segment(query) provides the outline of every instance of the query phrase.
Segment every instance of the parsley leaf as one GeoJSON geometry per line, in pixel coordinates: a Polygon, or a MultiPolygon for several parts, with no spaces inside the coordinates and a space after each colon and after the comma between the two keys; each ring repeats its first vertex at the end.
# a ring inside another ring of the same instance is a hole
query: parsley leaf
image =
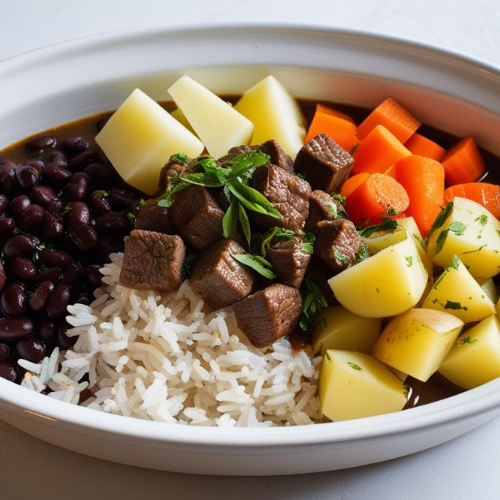
{"type": "Polygon", "coordinates": [[[451,201],[444,207],[440,207],[440,212],[432,225],[430,230],[429,235],[433,233],[434,231],[442,226],[450,214],[453,208],[453,202],[451,201]]]}
{"type": "Polygon", "coordinates": [[[360,366],[356,364],[351,362],[347,362],[348,365],[352,368],[358,371],[362,371],[363,370],[360,366]]]}
{"type": "Polygon", "coordinates": [[[460,261],[458,257],[456,256],[454,256],[448,266],[448,268],[452,268],[456,270],[458,270],[460,263],[460,261]]]}
{"type": "Polygon", "coordinates": [[[366,227],[362,228],[358,228],[359,235],[368,238],[375,232],[388,231],[393,232],[397,229],[398,225],[397,221],[392,219],[381,216],[382,222],[379,224],[366,227]]]}
{"type": "Polygon", "coordinates": [[[356,263],[358,263],[368,258],[368,248],[366,244],[362,243],[358,252],[356,255],[356,263]]]}
{"type": "Polygon", "coordinates": [[[483,226],[485,226],[487,224],[488,220],[488,216],[484,214],[483,214],[474,220],[477,221],[483,226]]]}
{"type": "Polygon", "coordinates": [[[386,210],[385,214],[384,215],[390,216],[394,216],[399,215],[400,212],[396,210],[396,209],[391,206],[389,206],[386,210]]]}
{"type": "Polygon", "coordinates": [[[198,255],[195,253],[189,253],[185,258],[182,266],[181,269],[182,276],[184,280],[188,279],[191,275],[198,258],[198,255]]]}
{"type": "Polygon", "coordinates": [[[305,331],[309,331],[317,324],[317,314],[328,306],[325,298],[319,288],[311,281],[306,279],[301,286],[304,296],[303,309],[300,324],[301,329],[305,331]]]}
{"type": "Polygon", "coordinates": [[[311,254],[315,253],[314,252],[314,243],[316,238],[313,232],[306,232],[302,237],[304,243],[301,245],[301,249],[305,252],[311,254]]]}
{"type": "Polygon", "coordinates": [[[331,197],[339,202],[339,203],[344,204],[346,200],[346,197],[341,195],[342,194],[332,192],[331,194],[330,192],[331,197]]]}
{"type": "Polygon", "coordinates": [[[247,214],[245,210],[241,204],[239,204],[239,220],[248,245],[250,248],[251,240],[251,232],[250,223],[247,214]]]}
{"type": "Polygon", "coordinates": [[[413,262],[412,260],[412,256],[405,256],[406,264],[407,262],[407,267],[412,267],[413,262]]]}
{"type": "Polygon", "coordinates": [[[236,235],[238,219],[239,219],[239,202],[235,198],[231,198],[229,207],[225,214],[223,218],[222,224],[223,230],[223,234],[225,238],[232,238],[236,235]]]}
{"type": "Polygon", "coordinates": [[[281,227],[276,226],[269,230],[262,236],[261,251],[261,256],[265,257],[273,238],[278,237],[284,238],[288,240],[292,239],[296,235],[293,231],[281,228],[281,227]]]}
{"type": "Polygon", "coordinates": [[[467,227],[467,225],[461,222],[456,221],[458,222],[454,222],[449,225],[449,230],[456,234],[458,236],[459,236],[463,235],[467,227]]]}
{"type": "Polygon", "coordinates": [[[188,156],[183,153],[179,152],[179,153],[172,155],[169,159],[169,161],[176,161],[182,164],[184,164],[188,162],[188,156]]]}
{"type": "Polygon", "coordinates": [[[447,230],[443,230],[439,235],[436,241],[436,245],[435,254],[436,256],[441,251],[446,241],[449,232],[448,228],[447,230]]]}
{"type": "Polygon", "coordinates": [[[128,212],[130,213],[125,214],[127,215],[127,218],[132,226],[134,226],[136,221],[136,216],[132,213],[128,212]]]}
{"type": "Polygon", "coordinates": [[[456,346],[459,347],[460,347],[466,344],[472,344],[478,341],[475,339],[469,336],[467,336],[458,341],[457,340],[456,346]]]}
{"type": "Polygon", "coordinates": [[[466,307],[461,305],[461,303],[448,300],[444,306],[444,309],[459,310],[463,310],[467,311],[469,309],[466,307]]]}
{"type": "Polygon", "coordinates": [[[337,218],[337,208],[335,204],[331,204],[328,209],[328,214],[330,217],[337,218]]]}
{"type": "Polygon", "coordinates": [[[253,269],[257,272],[264,277],[268,279],[273,279],[277,277],[272,270],[272,266],[269,261],[259,256],[248,254],[231,254],[234,259],[247,266],[253,269]]]}
{"type": "Polygon", "coordinates": [[[340,265],[341,264],[347,259],[347,255],[341,253],[334,249],[334,256],[340,265]]]}

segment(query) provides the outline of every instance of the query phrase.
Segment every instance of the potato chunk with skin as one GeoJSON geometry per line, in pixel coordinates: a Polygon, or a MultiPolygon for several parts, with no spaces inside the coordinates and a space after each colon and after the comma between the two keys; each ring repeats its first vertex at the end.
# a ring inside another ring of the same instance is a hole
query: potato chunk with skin
{"type": "Polygon", "coordinates": [[[417,304],[425,289],[428,279],[428,275],[420,258],[413,240],[407,239],[381,251],[375,255],[345,270],[329,280],[329,284],[337,300],[348,310],[357,315],[370,318],[380,318],[394,316],[411,308],[417,304]]]}
{"type": "Polygon", "coordinates": [[[195,136],[152,99],[140,90],[136,89],[115,112],[96,137],[96,141],[120,175],[127,183],[149,195],[153,194],[158,186],[158,179],[162,168],[171,156],[179,152],[183,152],[189,157],[199,156],[203,151],[204,147],[200,140],[195,136]]]}
{"type": "Polygon", "coordinates": [[[500,376],[500,320],[495,316],[490,316],[458,337],[456,342],[439,368],[439,373],[452,383],[464,389],[471,389],[488,382],[500,376]]]}
{"type": "Polygon", "coordinates": [[[457,255],[467,267],[471,275],[475,277],[489,278],[499,273],[500,269],[500,222],[486,209],[474,201],[459,197],[455,197],[453,202],[436,219],[438,227],[433,230],[429,237],[428,246],[428,252],[435,264],[444,267],[450,262],[453,256],[457,255]]]}
{"type": "Polygon", "coordinates": [[[360,418],[394,412],[402,410],[407,400],[407,391],[402,381],[384,365],[370,355],[342,350],[327,350],[322,363],[319,384],[319,397],[322,414],[333,421],[339,421],[360,418]]]}
{"type": "Polygon", "coordinates": [[[382,333],[373,350],[373,356],[382,362],[425,383],[437,370],[459,335],[463,326],[463,322],[450,314],[444,312],[427,309],[412,309],[398,316],[392,320],[382,333]]]}
{"type": "Polygon", "coordinates": [[[339,306],[325,308],[320,314],[318,318],[318,326],[312,337],[313,348],[315,353],[320,352],[323,356],[327,349],[344,350],[355,351],[363,353],[370,354],[374,346],[382,331],[382,319],[378,318],[366,318],[355,315],[340,305],[339,306]]]}
{"type": "Polygon", "coordinates": [[[455,256],[441,275],[435,282],[429,293],[423,302],[422,307],[432,309],[445,311],[459,318],[465,323],[481,320],[495,313],[495,306],[486,293],[472,276],[459,258],[455,256]]]}

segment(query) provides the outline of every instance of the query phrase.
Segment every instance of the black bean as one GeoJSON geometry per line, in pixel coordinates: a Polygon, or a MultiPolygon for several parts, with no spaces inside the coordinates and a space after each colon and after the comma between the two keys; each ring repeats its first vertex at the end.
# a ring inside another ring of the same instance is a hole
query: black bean
{"type": "Polygon", "coordinates": [[[58,344],[62,350],[67,350],[72,348],[76,342],[77,338],[76,336],[72,337],[68,337],[66,333],[68,329],[72,328],[70,324],[65,321],[59,325],[58,332],[58,344]]]}
{"type": "Polygon", "coordinates": [[[7,274],[13,278],[22,281],[27,281],[32,279],[36,275],[37,271],[36,267],[31,260],[21,257],[15,257],[8,262],[6,266],[7,274]]]}
{"type": "Polygon", "coordinates": [[[86,225],[82,225],[78,226],[73,226],[70,230],[70,236],[73,243],[76,248],[82,251],[87,251],[94,247],[98,241],[98,237],[95,231],[90,226],[86,225]]]}
{"type": "Polygon", "coordinates": [[[46,186],[38,185],[32,190],[31,195],[32,200],[36,203],[42,206],[46,207],[49,202],[56,198],[54,191],[50,187],[46,186]]]}
{"type": "Polygon", "coordinates": [[[44,238],[51,239],[57,239],[62,235],[64,231],[64,227],[61,218],[54,215],[50,213],[46,212],[42,225],[41,229],[41,233],[44,238]]]}
{"type": "Polygon", "coordinates": [[[56,214],[61,210],[64,204],[62,200],[58,198],[54,198],[54,199],[47,203],[45,207],[46,211],[50,213],[55,215],[56,214]]]}
{"type": "Polygon", "coordinates": [[[110,166],[101,164],[93,163],[95,164],[91,164],[84,169],[84,172],[89,176],[94,187],[98,187],[100,189],[111,187],[115,183],[116,179],[116,175],[114,170],[110,166]]]}
{"type": "Polygon", "coordinates": [[[34,138],[25,143],[26,149],[31,152],[37,152],[46,149],[50,147],[54,147],[58,144],[56,139],[53,135],[45,134],[34,138]]]}
{"type": "Polygon", "coordinates": [[[101,215],[107,212],[111,211],[111,207],[105,195],[108,194],[104,191],[97,190],[92,193],[89,200],[89,206],[95,215],[101,215]]]}
{"type": "Polygon", "coordinates": [[[0,292],[2,291],[6,283],[6,277],[4,267],[2,262],[0,259],[0,292]]]}
{"type": "Polygon", "coordinates": [[[102,157],[99,152],[91,151],[87,151],[80,154],[71,159],[69,163],[69,169],[74,172],[80,172],[84,170],[88,165],[95,163],[102,163],[103,161],[102,157]]]}
{"type": "Polygon", "coordinates": [[[10,353],[10,349],[8,345],[1,343],[0,344],[0,360],[3,360],[8,357],[10,353]]]}
{"type": "Polygon", "coordinates": [[[0,174],[8,171],[12,171],[16,169],[17,168],[17,164],[11,161],[7,160],[4,160],[0,161],[0,174]]]}
{"type": "Polygon", "coordinates": [[[43,281],[38,287],[29,300],[29,305],[32,310],[37,312],[42,311],[45,307],[50,296],[55,287],[54,283],[50,281],[43,281]]]}
{"type": "Polygon", "coordinates": [[[48,249],[44,249],[39,252],[40,258],[47,267],[56,267],[62,269],[70,267],[73,263],[73,258],[69,254],[65,252],[60,250],[48,249]]]}
{"type": "Polygon", "coordinates": [[[71,137],[64,139],[61,143],[61,149],[66,155],[70,157],[74,157],[84,152],[89,148],[89,143],[82,137],[79,136],[75,137],[71,137]]]}
{"type": "Polygon", "coordinates": [[[0,377],[8,380],[15,383],[19,376],[17,366],[17,360],[10,358],[8,358],[0,362],[0,377]]]}
{"type": "Polygon", "coordinates": [[[18,186],[23,190],[29,190],[38,184],[39,173],[37,169],[30,165],[22,165],[17,168],[15,172],[18,186]]]}
{"type": "Polygon", "coordinates": [[[125,213],[114,212],[110,211],[100,216],[97,220],[96,226],[96,230],[100,233],[105,235],[120,236],[125,234],[129,232],[130,228],[128,219],[125,213]]]}
{"type": "Polygon", "coordinates": [[[0,190],[3,194],[10,195],[14,194],[17,189],[17,181],[16,177],[15,170],[6,170],[0,172],[0,190]]]}
{"type": "Polygon", "coordinates": [[[70,201],[76,202],[80,202],[86,199],[88,195],[90,186],[90,179],[87,174],[83,172],[80,172],[73,174],[71,180],[66,189],[66,193],[67,197],[70,201]]]}
{"type": "Polygon", "coordinates": [[[100,287],[102,284],[102,278],[103,276],[100,271],[101,266],[97,264],[93,264],[88,266],[84,269],[84,273],[86,277],[91,284],[96,287],[100,287]]]}
{"type": "Polygon", "coordinates": [[[58,188],[64,187],[70,180],[72,175],[71,171],[66,168],[62,163],[58,162],[54,162],[47,165],[45,172],[45,177],[50,183],[54,185],[58,188]]]}
{"type": "Polygon", "coordinates": [[[4,256],[8,258],[15,257],[19,255],[30,253],[34,251],[39,243],[39,240],[33,236],[23,234],[10,237],[5,243],[3,247],[3,252],[4,256]]]}
{"type": "Polygon", "coordinates": [[[17,226],[22,230],[26,230],[35,228],[41,225],[43,221],[45,214],[45,210],[41,206],[32,204],[25,210],[23,214],[19,215],[16,219],[17,226]]]}
{"type": "Polygon", "coordinates": [[[97,131],[100,132],[104,127],[108,121],[109,121],[110,117],[106,117],[97,121],[96,126],[97,131]]]}
{"type": "Polygon", "coordinates": [[[17,353],[20,358],[25,359],[31,362],[36,363],[40,362],[45,357],[47,353],[47,349],[45,344],[40,340],[32,336],[22,339],[16,343],[16,349],[17,353]]]}
{"type": "Polygon", "coordinates": [[[34,160],[36,161],[32,161],[27,164],[28,165],[35,168],[40,174],[44,172],[46,168],[46,164],[44,161],[38,160],[34,160]]]}
{"type": "Polygon", "coordinates": [[[84,276],[83,275],[82,270],[80,267],[74,266],[64,272],[64,275],[62,276],[61,283],[65,285],[74,285],[82,280],[84,276]]]}
{"type": "Polygon", "coordinates": [[[0,304],[3,311],[6,315],[11,316],[18,316],[22,314],[25,310],[26,294],[23,286],[19,284],[15,283],[9,283],[4,289],[0,298],[0,304]]]}
{"type": "Polygon", "coordinates": [[[46,311],[49,318],[56,318],[62,316],[66,313],[68,304],[69,304],[71,294],[69,286],[61,284],[58,284],[54,289],[47,302],[46,307],[46,311]]]}
{"type": "Polygon", "coordinates": [[[111,189],[107,198],[109,202],[115,211],[116,210],[128,209],[138,204],[134,197],[123,191],[116,189],[111,189]]]}
{"type": "Polygon", "coordinates": [[[81,292],[83,293],[76,294],[72,302],[74,303],[78,303],[86,305],[90,305],[93,299],[91,295],[90,294],[86,292],[81,292]]]}
{"type": "Polygon", "coordinates": [[[58,162],[65,162],[67,166],[67,158],[65,154],[61,151],[57,150],[50,150],[45,152],[42,156],[42,160],[47,163],[58,162]]]}
{"type": "Polygon", "coordinates": [[[40,284],[46,281],[49,281],[55,283],[59,282],[61,277],[61,273],[59,269],[55,268],[49,268],[39,272],[35,276],[32,281],[36,284],[40,284]]]}
{"type": "Polygon", "coordinates": [[[73,202],[68,204],[67,211],[64,216],[64,221],[67,227],[71,228],[72,226],[81,225],[85,225],[89,224],[90,220],[90,212],[88,207],[86,203],[82,202],[73,202]]]}
{"type": "Polygon", "coordinates": [[[34,329],[34,323],[28,318],[23,317],[21,318],[0,318],[0,341],[4,341],[6,342],[19,340],[32,334],[34,329]]]}
{"type": "Polygon", "coordinates": [[[12,199],[9,206],[10,211],[14,213],[16,215],[20,215],[31,205],[31,201],[29,197],[25,195],[21,195],[12,199]]]}
{"type": "Polygon", "coordinates": [[[3,214],[9,204],[9,199],[5,196],[6,195],[0,194],[0,214],[3,214]]]}
{"type": "Polygon", "coordinates": [[[15,223],[13,219],[9,217],[0,216],[0,238],[9,234],[13,231],[15,227],[15,223]]]}
{"type": "Polygon", "coordinates": [[[109,240],[102,238],[100,238],[95,246],[93,250],[93,255],[95,260],[100,263],[104,263],[108,258],[110,254],[116,251],[116,246],[109,240]]]}
{"type": "Polygon", "coordinates": [[[37,325],[35,332],[35,336],[42,340],[47,341],[53,338],[57,331],[57,325],[54,321],[50,320],[41,320],[37,325]]]}

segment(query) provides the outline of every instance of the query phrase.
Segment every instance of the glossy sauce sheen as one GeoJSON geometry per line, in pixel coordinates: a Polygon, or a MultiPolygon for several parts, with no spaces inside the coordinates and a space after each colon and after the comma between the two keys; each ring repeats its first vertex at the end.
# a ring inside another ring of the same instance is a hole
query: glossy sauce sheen
{"type": "MultiPolygon", "coordinates": [[[[408,402],[404,409],[419,406],[443,399],[458,394],[461,390],[449,384],[440,377],[435,375],[428,382],[424,383],[410,377],[405,382],[408,388],[408,402]]],[[[98,149],[95,140],[97,122],[111,116],[112,112],[104,112],[72,122],[35,134],[33,137],[46,133],[57,132],[58,140],[77,135],[84,137],[90,144],[92,149],[98,149]]],[[[17,163],[32,161],[36,155],[29,153],[24,147],[27,138],[2,150],[2,157],[17,163]]],[[[500,183],[500,159],[486,151],[480,150],[487,166],[488,171],[482,180],[488,182],[496,184],[500,183]]],[[[457,142],[458,138],[428,126],[422,125],[418,132],[446,148],[457,142]]],[[[325,106],[331,106],[338,110],[348,114],[353,117],[358,124],[369,114],[370,110],[356,107],[324,102],[325,106]]],[[[308,124],[310,123],[315,112],[317,101],[298,100],[308,124]]],[[[304,335],[292,335],[290,339],[295,349],[310,349],[310,344],[304,341],[304,335]]],[[[174,105],[170,102],[160,103],[168,111],[173,111],[174,105]]],[[[236,102],[237,97],[225,95],[224,99],[231,102],[236,102]]]]}

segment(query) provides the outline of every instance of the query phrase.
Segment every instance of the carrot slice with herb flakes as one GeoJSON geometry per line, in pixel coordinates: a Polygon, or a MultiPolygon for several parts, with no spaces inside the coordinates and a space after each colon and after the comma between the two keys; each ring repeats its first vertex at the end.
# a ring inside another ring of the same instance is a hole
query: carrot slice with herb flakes
{"type": "Polygon", "coordinates": [[[360,226],[377,224],[382,221],[381,217],[385,214],[394,215],[405,211],[409,204],[409,198],[404,188],[396,180],[389,176],[379,173],[375,173],[371,175],[348,196],[345,203],[347,211],[351,219],[355,224],[360,226]]]}
{"type": "Polygon", "coordinates": [[[387,98],[369,114],[367,118],[358,126],[357,133],[359,139],[362,140],[378,125],[382,125],[388,129],[400,142],[404,143],[410,138],[419,127],[422,124],[417,120],[405,109],[401,106],[392,98],[387,98]]]}
{"type": "Polygon", "coordinates": [[[413,155],[421,156],[433,159],[439,162],[442,160],[446,153],[446,149],[442,147],[435,142],[415,132],[404,144],[407,149],[410,150],[413,155]]]}
{"type": "Polygon", "coordinates": [[[442,164],[445,170],[445,178],[448,185],[451,186],[458,184],[474,182],[480,179],[486,171],[486,166],[482,157],[473,138],[469,137],[465,137],[450,148],[442,160],[442,164]]]}
{"type": "Polygon", "coordinates": [[[488,210],[493,215],[497,218],[500,218],[500,186],[488,183],[484,183],[474,182],[455,185],[446,189],[444,193],[444,202],[445,204],[453,200],[455,196],[466,198],[474,201],[478,203],[488,210]]]}
{"type": "Polygon", "coordinates": [[[321,112],[316,111],[308,131],[305,141],[306,143],[314,137],[322,133],[327,135],[337,143],[343,149],[350,153],[354,145],[358,142],[356,138],[356,128],[355,124],[342,118],[321,112]]]}
{"type": "Polygon", "coordinates": [[[359,145],[353,154],[354,162],[352,173],[354,175],[365,172],[370,173],[384,173],[397,161],[402,158],[411,155],[411,152],[388,130],[383,125],[377,125],[359,145]]]}
{"type": "Polygon", "coordinates": [[[347,114],[337,110],[318,103],[316,106],[316,112],[319,112],[338,117],[348,121],[354,124],[355,122],[353,118],[347,114]]]}
{"type": "Polygon", "coordinates": [[[371,175],[367,173],[362,173],[353,176],[349,178],[345,181],[341,187],[340,191],[340,195],[344,196],[346,198],[361,184],[371,175]]]}
{"type": "Polygon", "coordinates": [[[407,216],[413,217],[423,237],[426,237],[443,204],[444,192],[444,170],[442,165],[438,162],[432,159],[421,156],[414,155],[400,160],[395,164],[396,179],[405,189],[409,198],[409,205],[405,211],[407,216]]]}

